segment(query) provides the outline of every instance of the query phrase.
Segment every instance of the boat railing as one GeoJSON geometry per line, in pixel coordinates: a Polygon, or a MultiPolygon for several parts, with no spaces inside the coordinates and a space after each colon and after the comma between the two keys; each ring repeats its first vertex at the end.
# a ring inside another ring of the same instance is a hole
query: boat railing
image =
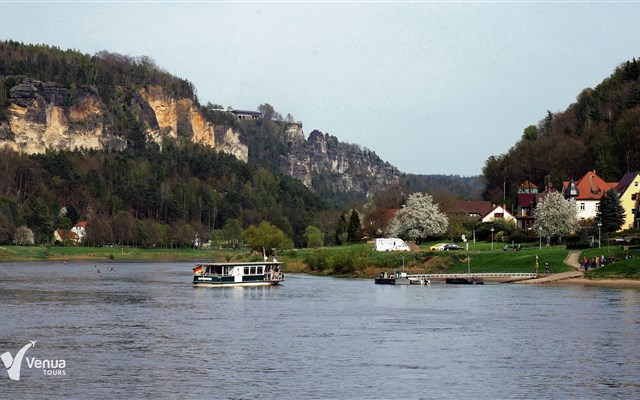
{"type": "Polygon", "coordinates": [[[282,272],[278,271],[269,271],[264,274],[265,280],[272,281],[284,281],[284,275],[282,272]]]}

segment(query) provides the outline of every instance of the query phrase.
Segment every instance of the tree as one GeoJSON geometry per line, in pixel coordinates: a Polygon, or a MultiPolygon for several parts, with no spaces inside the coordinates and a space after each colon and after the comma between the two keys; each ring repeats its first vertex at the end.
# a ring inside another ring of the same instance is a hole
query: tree
{"type": "Polygon", "coordinates": [[[320,247],[324,245],[324,235],[321,230],[313,226],[309,226],[305,229],[304,236],[306,239],[308,248],[315,248],[320,247]]]}
{"type": "Polygon", "coordinates": [[[4,213],[0,212],[0,244],[7,244],[11,243],[14,238],[13,235],[15,233],[16,229],[11,221],[4,213]]]}
{"type": "Polygon", "coordinates": [[[281,230],[267,221],[263,221],[257,226],[251,225],[249,228],[245,230],[243,235],[248,246],[254,251],[261,252],[264,250],[266,255],[269,256],[279,251],[293,248],[293,241],[281,230]]]}
{"type": "Polygon", "coordinates": [[[340,218],[337,225],[335,233],[335,243],[336,245],[340,245],[344,244],[347,240],[348,235],[347,234],[348,227],[345,215],[341,214],[340,218]]]}
{"type": "Polygon", "coordinates": [[[431,236],[440,236],[444,234],[448,227],[448,217],[438,209],[438,204],[434,204],[431,195],[424,193],[414,193],[408,197],[406,203],[395,215],[388,227],[387,232],[390,236],[394,236],[419,242],[431,236]]]}
{"type": "Polygon", "coordinates": [[[624,222],[624,210],[614,189],[607,191],[600,201],[598,211],[596,217],[596,221],[602,224],[602,230],[605,232],[614,232],[620,229],[624,222]]]}
{"type": "Polygon", "coordinates": [[[129,213],[125,211],[119,211],[114,217],[112,223],[112,231],[117,243],[122,245],[131,243],[133,240],[133,226],[134,222],[133,219],[129,213]]]}
{"type": "Polygon", "coordinates": [[[93,215],[91,220],[86,229],[86,242],[87,244],[100,247],[113,242],[113,233],[111,224],[107,216],[101,215],[93,215]]]}
{"type": "Polygon", "coordinates": [[[17,245],[34,245],[34,235],[32,231],[28,227],[23,225],[18,228],[15,233],[14,238],[14,243],[17,245]]]}
{"type": "Polygon", "coordinates": [[[243,231],[239,219],[228,219],[225,224],[222,230],[222,238],[228,246],[233,248],[237,248],[243,245],[243,231]]]}
{"type": "Polygon", "coordinates": [[[560,240],[562,236],[565,236],[575,232],[579,224],[575,199],[566,200],[560,192],[550,192],[535,208],[533,213],[535,220],[533,227],[534,232],[538,233],[540,230],[543,235],[549,237],[557,236],[560,240]]]}
{"type": "Polygon", "coordinates": [[[263,119],[267,120],[271,120],[275,114],[275,110],[273,106],[272,107],[269,103],[265,103],[258,106],[258,110],[261,114],[263,119]]]}
{"type": "Polygon", "coordinates": [[[360,231],[361,226],[358,212],[354,209],[352,209],[351,215],[350,219],[347,234],[348,232],[347,240],[350,242],[359,242],[361,238],[360,231]]]}

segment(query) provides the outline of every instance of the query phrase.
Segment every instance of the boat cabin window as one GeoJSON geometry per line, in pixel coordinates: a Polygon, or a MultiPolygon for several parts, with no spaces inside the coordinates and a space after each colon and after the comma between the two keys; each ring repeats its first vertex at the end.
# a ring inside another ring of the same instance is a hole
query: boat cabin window
{"type": "Polygon", "coordinates": [[[254,266],[255,267],[251,267],[250,275],[251,273],[251,275],[255,275],[256,273],[256,267],[254,266]]]}
{"type": "Polygon", "coordinates": [[[244,267],[244,275],[249,275],[250,271],[250,268],[248,267],[244,267]]]}
{"type": "Polygon", "coordinates": [[[215,265],[207,265],[205,270],[205,274],[208,275],[230,275],[230,270],[231,272],[232,267],[227,266],[215,265]]]}

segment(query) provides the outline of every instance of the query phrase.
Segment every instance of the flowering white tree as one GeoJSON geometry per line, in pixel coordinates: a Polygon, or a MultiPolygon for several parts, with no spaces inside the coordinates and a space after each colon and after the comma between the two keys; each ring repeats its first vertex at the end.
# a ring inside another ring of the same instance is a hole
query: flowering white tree
{"type": "Polygon", "coordinates": [[[557,236],[559,239],[576,231],[579,223],[575,199],[566,200],[560,192],[551,192],[540,202],[534,210],[535,221],[532,229],[536,232],[540,232],[547,237],[557,236]]]}
{"type": "Polygon", "coordinates": [[[391,221],[387,229],[388,235],[416,241],[423,240],[431,236],[438,236],[442,235],[446,232],[448,225],[448,217],[438,209],[438,204],[434,204],[431,195],[424,193],[416,193],[409,196],[404,206],[399,210],[391,221]]]}
{"type": "Polygon", "coordinates": [[[34,235],[31,229],[24,225],[17,228],[14,237],[14,243],[17,245],[34,245],[34,235]]]}

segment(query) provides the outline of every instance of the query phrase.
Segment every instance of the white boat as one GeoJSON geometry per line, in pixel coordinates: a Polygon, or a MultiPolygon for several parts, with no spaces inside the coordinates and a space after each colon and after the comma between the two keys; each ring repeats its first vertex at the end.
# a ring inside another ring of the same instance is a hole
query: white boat
{"type": "Polygon", "coordinates": [[[284,281],[284,275],[281,271],[282,263],[275,260],[271,262],[243,262],[221,263],[207,263],[199,264],[193,270],[194,274],[193,281],[193,286],[214,287],[234,287],[257,286],[270,286],[277,285],[284,281]]]}

